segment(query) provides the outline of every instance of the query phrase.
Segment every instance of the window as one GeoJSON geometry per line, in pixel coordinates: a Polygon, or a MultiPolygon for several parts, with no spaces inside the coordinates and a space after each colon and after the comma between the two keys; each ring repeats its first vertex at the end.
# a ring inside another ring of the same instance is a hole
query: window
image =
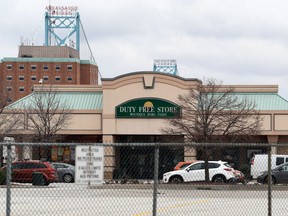
{"type": "Polygon", "coordinates": [[[56,65],[55,68],[56,71],[60,71],[60,67],[61,69],[60,65],[56,65]]]}
{"type": "Polygon", "coordinates": [[[43,76],[44,81],[48,81],[49,80],[48,76],[43,76]]]}
{"type": "Polygon", "coordinates": [[[31,65],[31,70],[36,70],[36,65],[31,65]]]}
{"type": "Polygon", "coordinates": [[[190,165],[191,164],[184,164],[180,166],[180,169],[184,169],[186,167],[190,165]]]}
{"type": "Polygon", "coordinates": [[[61,80],[60,76],[55,76],[55,80],[58,81],[60,81],[61,80]]]}
{"type": "Polygon", "coordinates": [[[23,70],[24,69],[24,65],[22,64],[20,65],[19,66],[19,70],[23,70]]]}
{"type": "Polygon", "coordinates": [[[284,157],[277,157],[276,160],[276,166],[277,166],[284,163],[284,157]]]}
{"type": "Polygon", "coordinates": [[[43,70],[48,70],[49,69],[48,65],[43,65],[43,70]]]}
{"type": "Polygon", "coordinates": [[[221,165],[220,164],[214,163],[209,163],[208,166],[209,170],[211,168],[217,168],[221,165]]]}
{"type": "Polygon", "coordinates": [[[72,65],[67,65],[67,69],[68,71],[72,71],[73,68],[72,65]]]}
{"type": "Polygon", "coordinates": [[[12,164],[11,167],[13,169],[19,169],[20,168],[22,164],[14,163],[16,164],[12,164]]]}
{"type": "Polygon", "coordinates": [[[7,76],[7,80],[12,80],[12,76],[7,76]]]}
{"type": "Polygon", "coordinates": [[[19,87],[19,91],[22,92],[24,91],[24,87],[19,87]]]}
{"type": "Polygon", "coordinates": [[[19,80],[22,81],[24,80],[24,76],[19,76],[19,80]]]}
{"type": "Polygon", "coordinates": [[[10,98],[8,98],[7,101],[7,102],[11,103],[9,102],[12,102],[12,99],[10,98]]]}
{"type": "Polygon", "coordinates": [[[36,76],[31,76],[31,80],[34,81],[36,81],[36,76]]]}
{"type": "Polygon", "coordinates": [[[199,163],[194,165],[193,165],[189,167],[189,170],[197,170],[204,169],[204,163],[199,163]]]}
{"type": "Polygon", "coordinates": [[[284,167],[283,165],[283,170],[286,171],[288,171],[288,166],[286,164],[284,167]]]}
{"type": "Polygon", "coordinates": [[[12,64],[9,64],[5,67],[7,67],[7,70],[12,70],[12,64]]]}
{"type": "Polygon", "coordinates": [[[69,166],[68,165],[60,164],[54,164],[52,165],[56,168],[69,168],[69,166]]]}
{"type": "Polygon", "coordinates": [[[41,163],[37,164],[33,164],[33,168],[40,168],[38,169],[43,168],[45,168],[43,169],[48,168],[43,164],[39,164],[41,163]]]}
{"type": "Polygon", "coordinates": [[[12,91],[12,87],[7,87],[7,91],[12,91]]]}
{"type": "Polygon", "coordinates": [[[72,81],[74,79],[71,77],[67,77],[68,82],[69,81],[72,81]]]}

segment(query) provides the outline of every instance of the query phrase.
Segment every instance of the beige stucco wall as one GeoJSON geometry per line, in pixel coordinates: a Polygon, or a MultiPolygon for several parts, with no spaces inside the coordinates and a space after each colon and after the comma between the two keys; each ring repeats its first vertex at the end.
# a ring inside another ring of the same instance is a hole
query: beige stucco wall
{"type": "MultiPolygon", "coordinates": [[[[187,92],[192,88],[195,88],[200,81],[196,79],[186,79],[179,77],[172,76],[167,74],[144,71],[145,72],[139,72],[127,74],[111,79],[102,79],[103,97],[103,134],[107,135],[126,134],[161,134],[160,128],[166,125],[165,119],[149,119],[115,118],[115,107],[120,104],[129,100],[139,98],[148,98],[150,97],[164,99],[176,103],[178,95],[187,92]]],[[[288,110],[277,111],[269,110],[260,112],[262,120],[261,130],[260,135],[288,135],[288,110]]],[[[278,85],[246,85],[224,86],[223,84],[222,89],[234,87],[236,92],[278,92],[278,85]]]]}
{"type": "MultiPolygon", "coordinates": [[[[89,111],[85,110],[81,111],[82,110],[77,110],[77,112],[71,112],[70,115],[71,119],[64,125],[63,126],[60,131],[57,132],[60,134],[77,134],[81,135],[90,134],[97,134],[102,135],[102,110],[93,110],[89,111]]],[[[12,115],[18,118],[22,124],[19,126],[17,131],[21,132],[19,133],[30,134],[31,132],[31,128],[25,128],[24,126],[24,122],[27,121],[29,122],[28,118],[23,114],[18,114],[14,113],[10,114],[2,113],[3,118],[7,115],[12,115]]],[[[1,131],[1,126],[0,129],[1,131]]]]}
{"type": "Polygon", "coordinates": [[[283,131],[283,130],[287,131],[288,129],[288,114],[275,114],[274,117],[275,131],[283,131]]]}
{"type": "MultiPolygon", "coordinates": [[[[143,71],[123,75],[118,77],[102,79],[102,86],[91,87],[87,89],[87,86],[82,87],[62,86],[63,91],[90,91],[92,87],[103,93],[103,110],[79,110],[71,112],[71,121],[59,132],[62,134],[96,134],[103,135],[103,142],[113,142],[113,135],[122,134],[161,134],[160,129],[166,125],[166,119],[115,118],[115,107],[129,100],[139,98],[147,98],[152,97],[167,100],[176,103],[178,95],[187,92],[192,88],[195,88],[201,81],[194,79],[187,79],[167,74],[147,71],[143,71]]],[[[261,135],[288,135],[288,110],[266,110],[260,112],[262,119],[261,135]]],[[[238,85],[236,86],[222,86],[225,87],[235,87],[235,92],[278,92],[278,86],[272,85],[266,85],[262,86],[254,85],[238,85]]]]}
{"type": "Polygon", "coordinates": [[[263,131],[271,131],[272,129],[272,116],[268,114],[261,114],[260,117],[262,121],[261,123],[261,127],[260,130],[263,131]]]}
{"type": "MultiPolygon", "coordinates": [[[[263,117],[264,117],[262,122],[261,135],[288,135],[288,110],[282,110],[274,111],[276,110],[271,110],[269,111],[265,111],[265,114],[260,115],[263,117]]],[[[264,113],[264,110],[263,112],[260,113],[264,113]]]]}
{"type": "Polygon", "coordinates": [[[170,101],[175,103],[179,94],[182,94],[195,87],[199,81],[195,79],[185,79],[161,73],[145,72],[133,73],[113,79],[106,79],[102,80],[103,96],[103,134],[161,134],[160,128],[165,127],[165,119],[151,119],[115,118],[115,107],[124,102],[138,98],[158,98],[170,101]]]}
{"type": "Polygon", "coordinates": [[[87,130],[102,130],[102,118],[101,114],[94,113],[88,114],[90,113],[81,113],[83,114],[76,113],[78,114],[73,114],[71,119],[70,124],[66,125],[67,126],[63,128],[65,129],[74,130],[80,130],[78,129],[87,130]]]}

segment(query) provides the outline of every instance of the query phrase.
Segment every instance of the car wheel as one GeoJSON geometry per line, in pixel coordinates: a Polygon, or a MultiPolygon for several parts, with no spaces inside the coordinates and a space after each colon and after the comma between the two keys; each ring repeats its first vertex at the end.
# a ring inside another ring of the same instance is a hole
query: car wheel
{"type": "MultiPolygon", "coordinates": [[[[271,183],[271,184],[275,185],[273,184],[276,184],[276,180],[275,177],[272,176],[271,183]]],[[[268,184],[268,175],[265,179],[264,184],[268,184]]]]}
{"type": "Polygon", "coordinates": [[[65,174],[63,177],[63,181],[67,183],[72,183],[73,181],[73,176],[70,174],[65,174]]]}
{"type": "Polygon", "coordinates": [[[47,186],[51,183],[49,182],[47,182],[49,181],[45,178],[43,180],[43,185],[47,186]]]}
{"type": "Polygon", "coordinates": [[[221,175],[218,175],[213,178],[213,182],[214,182],[217,183],[215,182],[220,183],[225,183],[226,182],[226,178],[225,177],[221,175]]]}
{"type": "Polygon", "coordinates": [[[176,183],[176,184],[184,182],[183,181],[183,179],[179,176],[172,176],[169,181],[171,183],[176,183]]]}

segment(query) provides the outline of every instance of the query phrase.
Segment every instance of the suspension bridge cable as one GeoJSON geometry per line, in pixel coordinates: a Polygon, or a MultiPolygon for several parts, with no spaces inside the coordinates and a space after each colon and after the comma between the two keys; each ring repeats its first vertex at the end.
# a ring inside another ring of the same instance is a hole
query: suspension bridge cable
{"type": "MultiPolygon", "coordinates": [[[[80,21],[81,29],[84,35],[86,43],[87,43],[88,47],[89,50],[92,58],[94,62],[96,62],[94,57],[90,46],[85,32],[83,27],[83,23],[82,25],[81,19],[80,21]]],[[[101,78],[102,78],[102,76],[99,70],[99,69],[98,67],[98,72],[101,78]]]]}

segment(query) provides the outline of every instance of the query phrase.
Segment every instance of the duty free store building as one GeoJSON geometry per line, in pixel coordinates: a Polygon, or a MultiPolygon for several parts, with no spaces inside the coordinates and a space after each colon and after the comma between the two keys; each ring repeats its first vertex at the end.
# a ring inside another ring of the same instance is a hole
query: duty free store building
{"type": "MultiPolygon", "coordinates": [[[[181,108],[177,103],[177,96],[186,92],[198,85],[201,81],[197,79],[180,77],[168,74],[150,71],[140,71],[126,74],[112,78],[102,78],[102,85],[80,85],[76,86],[62,85],[55,85],[59,97],[68,102],[72,117],[70,124],[66,125],[59,133],[65,137],[65,142],[78,143],[116,143],[113,146],[105,147],[105,179],[120,178],[125,175],[131,178],[152,178],[152,173],[142,172],[152,169],[151,164],[154,159],[154,148],[147,146],[131,147],[121,145],[117,146],[117,143],[140,143],[169,142],[169,140],[183,142],[185,136],[171,137],[162,134],[160,129],[167,124],[167,119],[181,114],[181,108]],[[135,167],[134,171],[128,167],[135,167]]],[[[235,94],[255,101],[263,119],[262,127],[257,139],[262,143],[288,143],[288,101],[278,95],[278,85],[236,85],[234,86],[222,86],[223,89],[230,87],[235,87],[235,94]]],[[[171,164],[177,161],[197,159],[197,151],[185,151],[183,147],[164,147],[160,152],[159,165],[171,164]]],[[[27,102],[33,93],[8,106],[7,110],[11,109],[18,110],[27,102]]],[[[247,151],[241,158],[238,147],[231,154],[238,157],[238,162],[245,161],[247,156],[247,151]]],[[[273,153],[288,154],[288,149],[281,147],[273,148],[273,153]]],[[[30,158],[37,159],[37,151],[31,150],[30,158]]],[[[28,142],[28,136],[23,135],[22,141],[28,142]]],[[[70,152],[70,159],[75,156],[71,147],[70,152]]],[[[29,130],[23,126],[24,133],[29,134],[29,130]]],[[[247,150],[261,152],[262,148],[247,150]]],[[[20,160],[23,155],[20,148],[19,153],[20,160]]],[[[62,156],[63,150],[57,151],[62,156]]],[[[36,84],[34,90],[38,90],[36,84]]],[[[60,156],[55,158],[61,160],[60,156]]]]}

